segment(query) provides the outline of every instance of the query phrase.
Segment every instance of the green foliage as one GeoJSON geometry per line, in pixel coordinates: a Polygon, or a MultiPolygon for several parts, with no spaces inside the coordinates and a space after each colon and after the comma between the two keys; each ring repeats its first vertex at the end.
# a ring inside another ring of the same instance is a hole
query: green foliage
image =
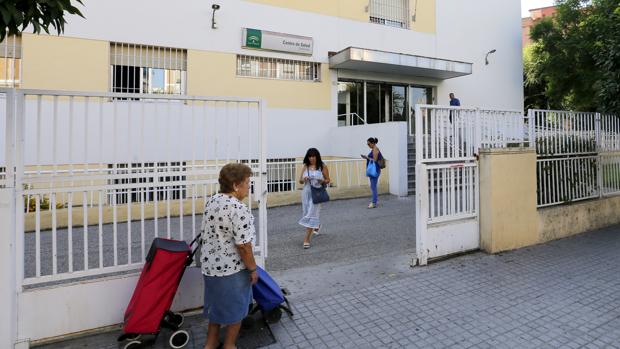
{"type": "Polygon", "coordinates": [[[620,0],[559,0],[558,11],[554,17],[543,19],[532,28],[531,35],[534,44],[524,58],[525,88],[526,97],[530,98],[534,94],[527,88],[538,87],[538,93],[543,92],[548,106],[539,105],[545,100],[534,101],[531,105],[556,109],[570,109],[584,111],[595,111],[620,114],[620,29],[620,0]]]}
{"type": "MultiPolygon", "coordinates": [[[[65,18],[65,13],[73,15],[83,16],[79,9],[72,5],[72,0],[0,0],[0,42],[8,35],[15,35],[20,33],[25,30],[28,26],[32,26],[34,33],[39,34],[42,30],[49,34],[50,27],[60,34],[64,32],[65,18]]],[[[73,0],[81,5],[83,5],[82,0],[73,0]]]]}
{"type": "Polygon", "coordinates": [[[524,104],[525,110],[532,109],[549,109],[549,102],[545,92],[545,85],[541,78],[541,74],[537,71],[541,66],[539,61],[539,57],[533,54],[534,49],[536,48],[537,44],[533,44],[524,48],[523,54],[524,72],[524,98],[525,96],[524,104]]]}
{"type": "Polygon", "coordinates": [[[593,135],[590,138],[582,136],[568,135],[558,135],[554,136],[547,136],[537,137],[536,142],[536,151],[539,156],[550,156],[574,152],[576,148],[582,153],[596,153],[596,141],[593,135]]]}

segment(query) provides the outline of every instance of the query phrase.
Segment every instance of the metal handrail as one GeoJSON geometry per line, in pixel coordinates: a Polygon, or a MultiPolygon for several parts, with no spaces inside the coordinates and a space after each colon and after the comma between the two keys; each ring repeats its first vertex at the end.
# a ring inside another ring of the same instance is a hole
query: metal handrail
{"type": "MultiPolygon", "coordinates": [[[[347,117],[347,120],[349,120],[348,117],[349,116],[353,115],[356,116],[357,120],[358,120],[362,123],[360,124],[366,124],[365,120],[361,116],[356,113],[343,113],[345,114],[340,114],[336,116],[339,117],[343,116],[347,117]]],[[[347,122],[347,126],[351,126],[352,123],[351,122],[347,122]]]]}

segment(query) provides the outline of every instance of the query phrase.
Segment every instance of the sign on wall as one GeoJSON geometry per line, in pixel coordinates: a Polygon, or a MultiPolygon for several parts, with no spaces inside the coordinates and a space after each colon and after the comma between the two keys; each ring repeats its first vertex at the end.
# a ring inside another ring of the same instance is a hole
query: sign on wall
{"type": "Polygon", "coordinates": [[[248,28],[244,28],[242,38],[242,47],[246,48],[266,50],[277,51],[297,54],[312,55],[313,51],[313,40],[311,37],[307,37],[267,31],[248,28]]]}

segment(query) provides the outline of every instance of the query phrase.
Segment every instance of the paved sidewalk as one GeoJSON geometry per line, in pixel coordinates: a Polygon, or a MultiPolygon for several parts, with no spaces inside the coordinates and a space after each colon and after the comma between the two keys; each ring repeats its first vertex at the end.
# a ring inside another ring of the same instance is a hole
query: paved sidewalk
{"type": "MultiPolygon", "coordinates": [[[[296,313],[294,322],[284,316],[280,323],[271,327],[278,341],[268,348],[558,348],[620,348],[620,225],[610,228],[555,242],[498,255],[473,254],[414,269],[405,277],[364,288],[344,290],[336,288],[334,293],[303,299],[304,288],[292,289],[294,306],[296,313]]],[[[300,280],[309,273],[299,270],[295,272],[300,280]]],[[[320,282],[313,288],[321,288],[320,282]]]]}
{"type": "MultiPolygon", "coordinates": [[[[396,256],[371,257],[351,263],[346,262],[318,264],[308,267],[271,272],[280,284],[291,291],[291,301],[295,312],[294,321],[284,315],[280,323],[270,326],[278,342],[266,348],[272,349],[289,348],[589,348],[620,349],[620,225],[546,244],[497,255],[477,253],[411,269],[407,265],[412,252],[396,256]]],[[[45,348],[113,348],[117,331],[49,345],[45,348]]],[[[193,338],[189,348],[202,348],[206,327],[197,325],[190,328],[193,338]]]]}

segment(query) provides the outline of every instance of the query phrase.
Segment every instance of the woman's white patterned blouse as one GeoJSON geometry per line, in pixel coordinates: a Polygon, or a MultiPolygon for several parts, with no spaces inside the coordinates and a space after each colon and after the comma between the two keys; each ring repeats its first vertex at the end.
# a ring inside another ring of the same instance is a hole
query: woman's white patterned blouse
{"type": "Polygon", "coordinates": [[[254,217],[248,207],[237,199],[225,194],[215,194],[206,201],[202,225],[202,245],[201,249],[202,267],[202,274],[209,276],[224,276],[231,275],[246,268],[235,245],[240,245],[255,241],[254,217]]]}

